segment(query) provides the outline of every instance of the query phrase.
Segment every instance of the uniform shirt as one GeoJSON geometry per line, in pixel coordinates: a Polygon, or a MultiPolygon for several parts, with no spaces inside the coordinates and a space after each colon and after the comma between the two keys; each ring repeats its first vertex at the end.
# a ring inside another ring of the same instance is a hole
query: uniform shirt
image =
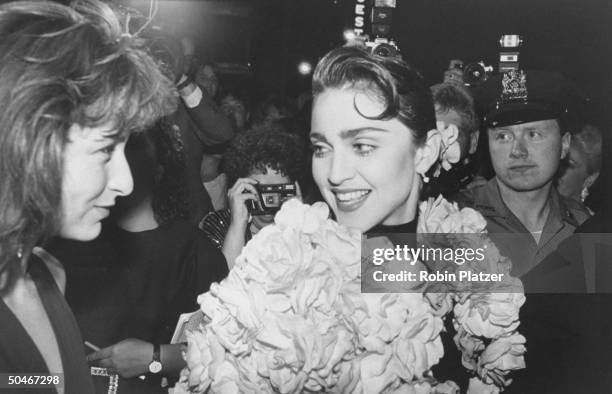
{"type": "Polygon", "coordinates": [[[550,211],[538,242],[506,205],[503,201],[496,178],[494,177],[484,185],[461,193],[455,200],[462,206],[467,206],[475,209],[483,215],[487,222],[487,229],[490,234],[513,234],[509,236],[493,237],[496,242],[502,254],[510,258],[513,264],[512,275],[520,277],[527,273],[543,260],[546,256],[555,250],[561,242],[573,233],[575,229],[587,219],[590,215],[587,209],[580,203],[560,196],[555,188],[551,188],[549,199],[550,205],[550,211]]]}

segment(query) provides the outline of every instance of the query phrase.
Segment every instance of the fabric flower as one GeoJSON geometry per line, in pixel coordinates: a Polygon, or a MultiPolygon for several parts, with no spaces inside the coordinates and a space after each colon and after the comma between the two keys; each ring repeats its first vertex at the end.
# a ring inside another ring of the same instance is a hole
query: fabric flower
{"type": "Polygon", "coordinates": [[[467,394],[498,394],[502,391],[496,385],[492,384],[488,384],[484,382],[477,377],[473,377],[469,380],[469,384],[467,394]]]}
{"type": "Polygon", "coordinates": [[[444,122],[438,121],[436,123],[437,129],[441,135],[441,144],[439,157],[440,157],[441,166],[447,171],[452,167],[452,164],[456,163],[460,160],[461,152],[458,137],[459,132],[457,126],[453,124],[446,126],[444,122]]]}
{"type": "MultiPolygon", "coordinates": [[[[520,285],[516,294],[442,293],[417,291],[369,294],[361,292],[361,234],[329,220],[329,209],[323,204],[305,205],[296,200],[286,202],[275,218],[275,223],[261,230],[243,249],[228,277],[197,298],[204,318],[198,330],[187,333],[188,347],[184,357],[187,364],[175,389],[176,393],[274,393],[328,392],[333,393],[456,393],[458,388],[453,382],[438,383],[431,375],[431,370],[444,354],[441,337],[444,315],[454,309],[454,322],[461,335],[455,339],[464,356],[464,363],[482,379],[473,385],[505,385],[507,372],[521,367],[524,342],[515,330],[518,325],[518,311],[524,300],[520,285]],[[479,335],[494,339],[487,348],[475,338],[479,335]]],[[[430,200],[421,206],[422,220],[418,228],[427,232],[463,231],[467,229],[480,234],[483,227],[479,217],[442,199],[430,200]]],[[[365,245],[365,264],[375,267],[368,259],[368,251],[373,247],[392,247],[388,240],[380,239],[365,245]]],[[[491,253],[498,260],[481,265],[483,269],[506,269],[501,256],[491,253]]],[[[458,242],[444,233],[438,242],[458,242]]],[[[427,269],[422,262],[416,261],[411,269],[427,269]]]]}
{"type": "Polygon", "coordinates": [[[473,294],[463,302],[457,303],[454,309],[455,317],[456,322],[473,335],[489,338],[496,338],[516,330],[519,324],[519,311],[525,300],[524,294],[520,293],[497,293],[487,293],[473,294]]]}
{"type": "Polygon", "coordinates": [[[511,335],[506,337],[502,337],[491,342],[483,352],[479,361],[478,370],[478,375],[482,378],[485,383],[493,383],[501,387],[508,384],[505,378],[510,371],[525,368],[525,364],[523,356],[526,350],[525,345],[526,340],[523,336],[517,333],[511,335]]]}
{"type": "Polygon", "coordinates": [[[481,233],[486,232],[486,221],[482,215],[476,211],[470,208],[466,208],[460,209],[456,203],[450,203],[441,196],[435,199],[430,198],[419,205],[419,221],[417,227],[417,233],[481,233]]]}

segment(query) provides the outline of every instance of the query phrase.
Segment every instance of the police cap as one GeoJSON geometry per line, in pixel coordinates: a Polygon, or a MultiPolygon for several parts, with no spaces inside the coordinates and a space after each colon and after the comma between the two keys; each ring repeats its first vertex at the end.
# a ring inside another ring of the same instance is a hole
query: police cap
{"type": "Polygon", "coordinates": [[[563,123],[571,121],[580,110],[586,100],[572,83],[559,73],[538,71],[513,70],[493,76],[487,80],[476,89],[475,94],[477,109],[485,127],[497,127],[549,119],[556,119],[563,120],[563,123]]]}

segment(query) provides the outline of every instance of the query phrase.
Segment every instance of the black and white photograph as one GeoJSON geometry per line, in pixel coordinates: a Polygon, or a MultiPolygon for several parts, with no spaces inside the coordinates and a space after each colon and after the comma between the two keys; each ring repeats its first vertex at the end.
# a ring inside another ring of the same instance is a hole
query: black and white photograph
{"type": "Polygon", "coordinates": [[[0,394],[254,394],[258,393],[457,394],[602,394],[612,389],[612,1],[599,0],[0,0],[0,394]]]}

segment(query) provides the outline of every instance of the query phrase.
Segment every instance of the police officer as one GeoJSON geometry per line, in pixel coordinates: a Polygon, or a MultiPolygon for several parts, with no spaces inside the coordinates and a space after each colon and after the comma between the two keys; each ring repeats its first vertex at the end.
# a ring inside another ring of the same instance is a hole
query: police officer
{"type": "Polygon", "coordinates": [[[564,198],[558,194],[553,184],[560,162],[569,153],[571,121],[581,100],[577,92],[565,78],[555,73],[514,70],[489,78],[476,91],[476,105],[482,117],[483,127],[486,131],[490,156],[495,175],[490,181],[461,194],[458,199],[461,204],[470,206],[482,213],[486,219],[488,232],[512,234],[499,239],[501,252],[510,257],[513,263],[513,275],[522,276],[533,268],[558,246],[560,242],[574,232],[575,228],[589,217],[588,210],[578,202],[564,198]]]}

